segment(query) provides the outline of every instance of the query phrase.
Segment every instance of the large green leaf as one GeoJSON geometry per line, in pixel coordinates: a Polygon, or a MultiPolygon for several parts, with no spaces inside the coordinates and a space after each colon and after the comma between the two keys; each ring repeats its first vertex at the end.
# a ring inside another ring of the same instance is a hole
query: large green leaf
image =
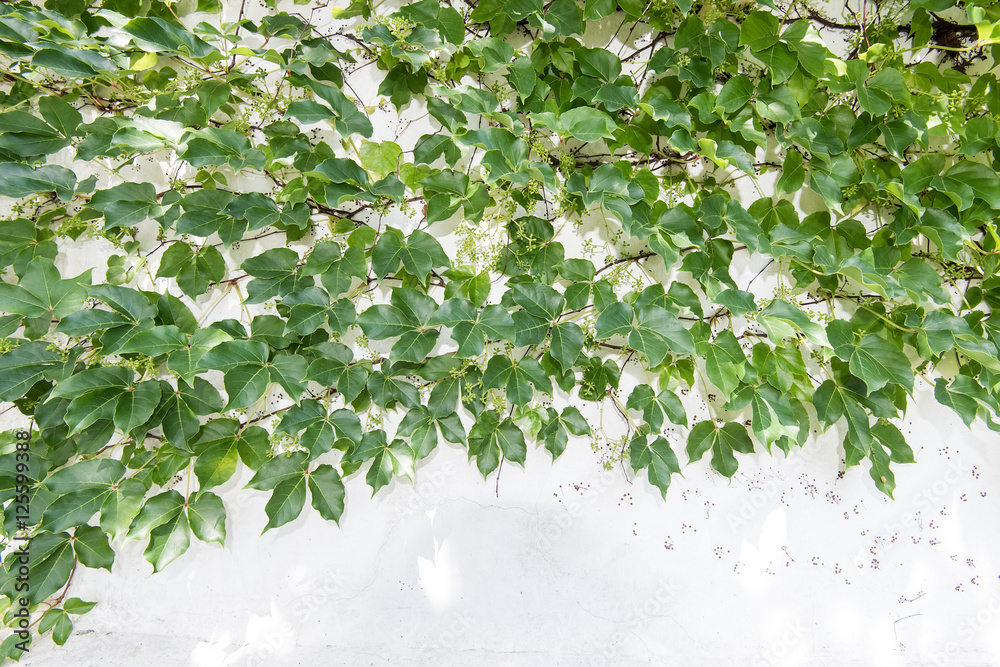
{"type": "Polygon", "coordinates": [[[689,433],[686,451],[691,461],[700,460],[706,452],[712,451],[711,466],[725,476],[731,478],[735,473],[738,467],[738,462],[733,452],[752,453],[754,448],[746,429],[741,423],[729,422],[720,428],[711,421],[702,421],[695,425],[689,433]]]}
{"type": "Polygon", "coordinates": [[[501,420],[497,411],[489,410],[481,414],[469,433],[469,446],[470,458],[475,455],[478,469],[485,476],[497,468],[501,456],[522,465],[525,463],[526,445],[523,433],[509,418],[501,420]]]}
{"type": "Polygon", "coordinates": [[[867,336],[853,349],[850,359],[850,371],[865,383],[869,392],[877,391],[888,383],[898,384],[909,390],[913,388],[914,375],[909,360],[899,348],[880,336],[873,334],[867,336]]]}
{"type": "Polygon", "coordinates": [[[645,467],[650,483],[659,489],[665,499],[672,474],[680,474],[680,467],[676,456],[667,439],[661,436],[649,443],[647,435],[636,435],[629,444],[629,451],[630,461],[633,471],[637,473],[645,467]]]}

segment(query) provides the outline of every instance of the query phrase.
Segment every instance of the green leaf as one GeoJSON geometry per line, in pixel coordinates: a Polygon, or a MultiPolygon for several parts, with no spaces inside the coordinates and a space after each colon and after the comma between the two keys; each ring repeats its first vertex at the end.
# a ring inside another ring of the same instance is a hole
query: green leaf
{"type": "Polygon", "coordinates": [[[680,468],[678,460],[667,439],[661,436],[648,443],[647,435],[636,435],[629,444],[629,455],[633,472],[637,473],[646,468],[649,481],[660,490],[665,499],[672,474],[680,474],[680,468]]]}
{"type": "Polygon", "coordinates": [[[549,377],[536,360],[526,357],[515,363],[508,356],[500,354],[492,357],[489,362],[483,376],[483,386],[488,389],[505,387],[507,399],[514,405],[523,405],[532,399],[533,395],[532,385],[540,391],[551,394],[553,390],[549,377]]]}
{"type": "Polygon", "coordinates": [[[569,369],[574,365],[583,348],[584,342],[584,335],[582,329],[575,323],[563,322],[552,327],[550,352],[552,356],[560,365],[564,369],[569,369]]]}
{"type": "Polygon", "coordinates": [[[733,452],[749,453],[753,452],[753,444],[744,426],[738,423],[730,422],[720,429],[711,421],[701,421],[690,430],[686,449],[691,462],[701,459],[707,451],[712,451],[711,463],[713,468],[725,476],[731,478],[739,466],[733,452]]]}
{"type": "Polygon", "coordinates": [[[437,445],[438,441],[436,421],[432,413],[421,405],[408,411],[397,428],[397,435],[407,439],[416,460],[422,459],[429,455],[437,445]]]}
{"type": "Polygon", "coordinates": [[[528,313],[548,321],[553,321],[561,314],[564,304],[564,297],[558,292],[549,286],[536,283],[514,285],[512,292],[512,296],[515,303],[525,309],[528,313]]]}
{"type": "Polygon", "coordinates": [[[275,486],[271,496],[265,507],[265,511],[268,517],[268,522],[263,532],[283,525],[297,518],[303,509],[306,497],[306,477],[300,474],[280,482],[275,486]]]}
{"type": "Polygon", "coordinates": [[[764,94],[757,97],[756,109],[763,118],[782,124],[789,123],[802,117],[799,105],[788,86],[779,86],[764,94]]]}
{"type": "MultiPolygon", "coordinates": [[[[31,543],[31,556],[32,554],[30,588],[24,592],[31,605],[37,604],[47,599],[65,586],[73,570],[75,559],[69,534],[44,532],[35,536],[31,543]]],[[[10,565],[17,563],[17,559],[10,559],[10,565]]],[[[13,585],[13,576],[9,580],[13,585]]]]}
{"type": "Polygon", "coordinates": [[[679,354],[695,354],[694,342],[691,334],[674,315],[659,306],[647,306],[637,313],[637,322],[629,335],[629,345],[648,357],[651,368],[660,365],[665,359],[667,354],[671,352],[679,354]]]}
{"type": "Polygon", "coordinates": [[[182,512],[185,501],[183,496],[177,490],[168,490],[146,500],[141,509],[135,517],[129,528],[128,537],[141,540],[147,538],[153,529],[163,525],[175,518],[182,512]]]}
{"type": "Polygon", "coordinates": [[[66,600],[63,604],[64,611],[71,614],[84,614],[90,611],[98,603],[94,602],[87,602],[75,597],[66,600]]]}
{"type": "Polygon", "coordinates": [[[824,346],[829,345],[826,334],[822,326],[812,321],[806,313],[797,307],[781,299],[775,299],[756,315],[756,319],[766,330],[770,339],[775,341],[779,341],[787,337],[797,337],[800,332],[805,335],[808,340],[815,344],[824,346]]]}
{"type": "Polygon", "coordinates": [[[785,158],[782,168],[782,172],[775,186],[778,193],[793,194],[802,188],[805,178],[805,171],[803,167],[803,161],[802,154],[797,151],[789,150],[785,158]]]}
{"type": "Polygon", "coordinates": [[[813,404],[817,412],[820,422],[827,426],[831,425],[839,420],[841,416],[845,416],[847,420],[849,441],[862,452],[868,452],[872,442],[872,437],[868,415],[859,402],[856,394],[842,387],[838,386],[831,380],[826,380],[815,392],[813,398],[813,404]]]}
{"type": "Polygon", "coordinates": [[[114,411],[114,425],[125,433],[128,433],[148,420],[155,410],[160,400],[160,384],[155,381],[146,381],[129,388],[120,394],[115,404],[114,411]]]}
{"type": "Polygon", "coordinates": [[[599,110],[588,107],[578,107],[562,114],[559,119],[560,124],[569,135],[584,142],[594,142],[604,139],[610,139],[614,137],[613,132],[617,125],[609,115],[599,110]]]}
{"type": "Polygon", "coordinates": [[[187,505],[187,518],[191,530],[198,539],[207,542],[215,542],[224,545],[226,533],[225,524],[226,512],[221,498],[211,492],[204,492],[200,490],[195,499],[187,505]]]}
{"type": "Polygon", "coordinates": [[[890,382],[904,387],[911,392],[913,388],[914,374],[908,358],[899,348],[876,334],[869,334],[853,349],[850,359],[850,371],[865,383],[869,393],[877,391],[890,382]]]}
{"type": "Polygon", "coordinates": [[[246,487],[258,490],[271,490],[284,481],[301,477],[305,474],[308,457],[307,452],[294,452],[288,455],[273,456],[262,464],[246,487]]]}
{"type": "Polygon", "coordinates": [[[372,268],[378,277],[382,277],[398,270],[401,264],[406,271],[422,281],[426,281],[428,275],[433,269],[449,266],[450,262],[439,242],[429,234],[420,230],[415,230],[406,238],[398,228],[388,227],[372,248],[372,268]]]}
{"type": "Polygon", "coordinates": [[[4,195],[13,198],[21,198],[37,194],[54,193],[63,201],[69,201],[73,196],[77,181],[73,172],[61,166],[49,165],[33,168],[24,164],[12,162],[1,162],[0,167],[0,178],[4,185],[4,195]]]}
{"type": "Polygon", "coordinates": [[[75,555],[83,565],[93,568],[100,568],[107,569],[110,573],[115,555],[109,544],[108,535],[100,528],[93,526],[80,526],[75,531],[72,543],[75,555]]]}
{"type": "Polygon", "coordinates": [[[123,480],[108,494],[101,508],[100,525],[101,529],[116,539],[127,531],[132,521],[142,506],[146,490],[145,486],[137,480],[132,478],[123,480]]]}
{"type": "Polygon", "coordinates": [[[574,53],[584,75],[597,77],[609,83],[616,81],[622,70],[622,60],[606,49],[598,48],[578,48],[574,53]]]}
{"type": "Polygon", "coordinates": [[[105,216],[105,229],[135,226],[147,219],[161,215],[163,210],[153,184],[126,182],[108,189],[96,191],[88,205],[105,216]]]}
{"type": "Polygon", "coordinates": [[[725,330],[711,343],[707,344],[706,365],[706,374],[713,384],[721,390],[723,398],[728,399],[746,375],[746,359],[734,334],[730,330],[725,330]]]}
{"type": "Polygon", "coordinates": [[[615,336],[627,336],[633,329],[634,311],[630,305],[620,302],[614,302],[602,311],[595,324],[595,334],[598,339],[605,340],[615,336]]]}
{"type": "Polygon", "coordinates": [[[0,354],[0,400],[11,401],[25,396],[30,388],[63,365],[63,360],[60,354],[50,349],[48,344],[43,342],[28,342],[14,348],[5,354],[0,354]]]}
{"type": "Polygon", "coordinates": [[[526,453],[526,445],[522,431],[508,418],[501,421],[497,412],[489,409],[481,414],[469,433],[469,446],[470,458],[476,456],[477,466],[484,477],[497,468],[501,456],[519,464],[524,465],[526,453]]]}
{"type": "Polygon", "coordinates": [[[344,510],[345,489],[339,474],[331,465],[321,465],[309,474],[307,478],[311,497],[311,504],[324,519],[339,523],[344,510]]]}
{"type": "Polygon", "coordinates": [[[739,290],[728,289],[721,292],[714,298],[715,302],[726,307],[735,315],[743,315],[758,312],[753,293],[739,290]]]}
{"type": "Polygon", "coordinates": [[[172,518],[152,529],[149,535],[149,543],[143,554],[145,559],[153,565],[154,573],[160,571],[184,553],[190,544],[190,529],[187,515],[183,512],[177,511],[172,518]]]}
{"type": "Polygon", "coordinates": [[[32,260],[28,265],[27,270],[18,285],[0,284],[0,309],[24,315],[28,317],[38,317],[44,315],[60,318],[80,310],[86,300],[87,292],[81,283],[82,279],[89,283],[89,271],[75,279],[63,280],[50,259],[39,257],[32,260]]]}
{"type": "Polygon", "coordinates": [[[216,50],[207,43],[182,27],[184,26],[153,17],[134,18],[121,29],[132,36],[137,46],[148,52],[165,52],[197,58],[204,58],[216,50]]]}
{"type": "Polygon", "coordinates": [[[307,100],[292,101],[288,106],[285,116],[295,118],[305,124],[310,124],[319,123],[334,118],[335,114],[332,110],[325,106],[316,102],[307,100]]]}
{"type": "Polygon", "coordinates": [[[44,484],[48,490],[57,495],[62,495],[86,489],[108,489],[118,481],[125,474],[125,466],[116,460],[102,458],[80,461],[65,467],[54,473],[45,479],[44,484]]]}
{"type": "Polygon", "coordinates": [[[716,104],[722,107],[727,114],[734,114],[747,103],[753,94],[754,90],[753,84],[749,78],[743,75],[738,75],[729,79],[722,87],[717,97],[716,104]]]}
{"type": "Polygon", "coordinates": [[[674,393],[664,390],[656,394],[651,386],[640,384],[635,387],[629,397],[625,407],[643,412],[643,419],[652,431],[658,431],[662,428],[664,421],[664,415],[673,423],[686,426],[687,422],[685,411],[680,400],[674,393]]]}
{"type": "Polygon", "coordinates": [[[193,469],[198,480],[200,490],[206,490],[227,482],[235,472],[238,462],[238,443],[235,424],[228,420],[213,420],[202,427],[194,446],[197,456],[193,469]]]}

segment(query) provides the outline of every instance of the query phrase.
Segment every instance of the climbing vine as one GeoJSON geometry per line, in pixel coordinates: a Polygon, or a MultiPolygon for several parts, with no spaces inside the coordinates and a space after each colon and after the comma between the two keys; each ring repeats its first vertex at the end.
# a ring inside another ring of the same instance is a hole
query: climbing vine
{"type": "Polygon", "coordinates": [[[119,540],[141,540],[155,572],[184,554],[192,539],[225,543],[226,508],[217,488],[244,473],[251,493],[268,493],[265,530],[288,524],[307,509],[336,522],[345,510],[345,478],[361,474],[374,492],[407,477],[439,446],[462,447],[484,476],[498,475],[503,461],[520,465],[535,442],[556,458],[577,438],[666,494],[683,455],[732,478],[742,455],[800,448],[811,434],[838,424],[845,467],[862,466],[889,497],[896,486],[892,466],[915,460],[897,425],[916,391],[930,391],[968,424],[980,419],[996,431],[1000,394],[999,176],[1000,86],[995,75],[1000,9],[979,1],[852,2],[837,16],[807,0],[781,4],[743,0],[421,0],[395,9],[378,1],[219,4],[219,0],[22,0],[0,4],[0,195],[6,196],[0,230],[0,399],[19,426],[0,435],[4,625],[11,629],[0,654],[17,659],[39,633],[66,643],[75,617],[94,606],[68,594],[77,567],[111,569],[119,540]]]}

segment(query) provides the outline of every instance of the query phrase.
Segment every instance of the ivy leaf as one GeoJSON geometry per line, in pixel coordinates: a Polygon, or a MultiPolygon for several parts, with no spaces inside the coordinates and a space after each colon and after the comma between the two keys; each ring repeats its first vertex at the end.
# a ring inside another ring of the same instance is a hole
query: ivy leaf
{"type": "Polygon", "coordinates": [[[406,238],[398,228],[387,227],[372,248],[372,269],[380,278],[399,269],[401,263],[407,272],[425,282],[429,273],[435,268],[448,267],[450,262],[439,242],[429,234],[420,230],[415,230],[406,238]]]}
{"type": "Polygon", "coordinates": [[[868,415],[853,392],[837,385],[831,380],[826,380],[815,392],[813,398],[813,404],[822,423],[828,426],[836,422],[843,416],[847,419],[849,441],[862,452],[866,452],[870,450],[872,439],[868,415]]]}
{"type": "Polygon", "coordinates": [[[631,332],[633,327],[634,311],[630,305],[622,302],[616,302],[611,304],[602,311],[595,324],[595,334],[598,339],[605,340],[617,335],[628,336],[631,332]]]}
{"type": "Polygon", "coordinates": [[[481,414],[469,433],[469,446],[470,458],[476,456],[477,466],[484,477],[497,468],[501,456],[519,464],[524,465],[526,453],[526,444],[522,432],[509,417],[501,421],[498,413],[494,410],[487,410],[481,414]]]}
{"type": "Polygon", "coordinates": [[[738,467],[738,463],[733,452],[753,453],[753,444],[744,426],[738,423],[730,422],[719,428],[711,421],[701,421],[690,430],[686,449],[691,462],[701,459],[707,451],[712,450],[711,466],[717,471],[730,478],[734,475],[738,467]]]}
{"type": "Polygon", "coordinates": [[[637,322],[629,335],[629,346],[646,355],[651,367],[659,366],[670,352],[693,355],[695,351],[694,342],[690,332],[685,328],[676,317],[663,308],[656,306],[647,306],[637,312],[637,322]]]}
{"type": "Polygon", "coordinates": [[[526,357],[515,363],[507,355],[494,355],[488,364],[483,376],[483,386],[488,389],[505,387],[507,399],[514,405],[525,405],[533,396],[532,385],[541,392],[551,394],[553,390],[550,379],[538,362],[530,357],[526,357]]]}
{"type": "Polygon", "coordinates": [[[372,461],[365,480],[373,491],[373,495],[389,483],[395,475],[412,475],[412,453],[402,439],[395,439],[390,443],[383,429],[365,432],[360,444],[346,458],[345,462],[350,464],[352,470],[366,461],[372,461]]]}
{"type": "Polygon", "coordinates": [[[281,526],[294,520],[300,515],[306,501],[306,478],[304,474],[298,474],[277,484],[274,489],[265,507],[265,512],[268,517],[268,521],[262,533],[281,526]]]}
{"type": "Polygon", "coordinates": [[[101,529],[116,539],[127,531],[131,523],[143,504],[146,489],[142,482],[135,479],[130,478],[122,480],[107,496],[101,508],[100,523],[101,529]]]}
{"type": "MultiPolygon", "coordinates": [[[[73,548],[68,534],[62,533],[43,532],[34,537],[31,544],[32,564],[30,590],[25,591],[25,595],[31,604],[37,604],[47,599],[65,586],[72,572],[75,561],[73,548]]],[[[9,577],[11,589],[9,595],[13,596],[13,577],[9,577]]],[[[11,565],[16,564],[18,559],[10,559],[11,565]]]]}
{"type": "Polygon", "coordinates": [[[0,179],[4,184],[4,195],[13,198],[20,198],[38,194],[53,192],[63,201],[70,201],[73,197],[77,181],[73,172],[63,167],[55,165],[46,165],[35,168],[16,162],[2,162],[0,166],[0,179]]]}
{"type": "Polygon", "coordinates": [[[193,469],[199,483],[199,489],[203,491],[224,483],[230,479],[236,470],[239,458],[237,424],[231,420],[213,420],[202,426],[192,446],[197,456],[193,469]]]}
{"type": "Polygon", "coordinates": [[[208,43],[192,34],[177,24],[153,17],[132,18],[121,30],[132,36],[137,46],[144,50],[155,53],[160,52],[166,52],[183,56],[190,56],[197,59],[203,58],[216,51],[208,43]]]}
{"type": "Polygon", "coordinates": [[[299,451],[286,455],[280,455],[267,459],[259,468],[246,487],[258,490],[273,490],[282,482],[304,475],[307,468],[308,458],[307,453],[299,451]]]}
{"type": "Polygon", "coordinates": [[[869,334],[853,349],[850,359],[850,370],[867,385],[869,393],[877,391],[888,383],[898,384],[912,392],[914,377],[909,359],[897,347],[878,335],[869,334]]]}
{"type": "Polygon", "coordinates": [[[554,326],[551,331],[551,340],[550,353],[563,369],[569,369],[574,365],[584,346],[584,335],[582,330],[576,323],[564,322],[554,326]]]}
{"type": "Polygon", "coordinates": [[[436,420],[429,410],[420,405],[406,412],[397,429],[397,435],[407,439],[415,459],[419,460],[425,458],[431,453],[438,443],[436,420]]]}
{"type": "Polygon", "coordinates": [[[546,448],[552,456],[553,460],[560,456],[568,443],[568,433],[579,436],[588,435],[592,432],[590,426],[577,408],[570,406],[564,409],[561,415],[552,407],[545,410],[546,419],[537,436],[544,442],[546,448]]]}
{"type": "Polygon", "coordinates": [[[331,465],[321,465],[309,474],[307,478],[311,497],[311,504],[324,519],[338,522],[344,511],[345,488],[339,474],[331,465]]]}
{"type": "Polygon", "coordinates": [[[160,384],[155,381],[147,381],[128,388],[119,395],[114,407],[114,425],[125,433],[128,433],[148,420],[155,410],[160,400],[160,384]]]}
{"type": "Polygon", "coordinates": [[[105,229],[135,226],[147,219],[162,215],[163,209],[157,196],[155,188],[152,183],[136,183],[126,182],[111,188],[96,192],[89,202],[89,207],[101,212],[105,218],[105,229]]]}
{"type": "Polygon", "coordinates": [[[890,462],[901,463],[915,463],[912,450],[906,442],[898,428],[892,424],[885,422],[881,422],[872,428],[874,439],[869,458],[871,462],[870,475],[877,488],[892,499],[895,488],[894,472],[889,467],[890,462]]]}
{"type": "Polygon", "coordinates": [[[797,151],[790,150],[787,154],[782,168],[782,172],[776,184],[776,190],[780,193],[791,194],[801,189],[804,183],[805,175],[802,154],[797,151]]]}
{"type": "Polygon", "coordinates": [[[222,500],[216,495],[212,493],[199,491],[196,497],[187,507],[187,518],[192,533],[200,540],[206,542],[215,542],[224,545],[226,533],[225,524],[226,513],[222,500]]]}
{"type": "Polygon", "coordinates": [[[647,435],[636,435],[629,444],[629,450],[630,462],[634,473],[638,473],[641,469],[646,469],[649,481],[660,490],[665,499],[672,474],[680,474],[679,462],[667,439],[661,436],[649,443],[647,435]]]}
{"type": "Polygon", "coordinates": [[[807,314],[795,306],[781,299],[775,299],[757,314],[756,319],[766,330],[770,339],[781,340],[790,336],[797,336],[800,331],[813,343],[825,346],[829,344],[823,327],[811,320],[807,314]]]}
{"type": "Polygon", "coordinates": [[[319,123],[334,118],[335,114],[332,110],[325,106],[316,102],[308,100],[300,100],[289,103],[285,116],[295,118],[305,124],[312,124],[319,123]]]}
{"type": "Polygon", "coordinates": [[[81,309],[88,294],[79,281],[84,280],[89,283],[89,272],[73,280],[63,280],[50,259],[39,257],[29,263],[26,271],[19,284],[0,283],[0,310],[30,317],[46,316],[60,318],[81,309]]]}
{"type": "Polygon", "coordinates": [[[145,559],[153,565],[154,573],[158,572],[185,552],[190,544],[190,529],[187,515],[183,512],[178,511],[172,518],[159,525],[150,532],[148,545],[143,554],[145,559]]]}
{"type": "Polygon", "coordinates": [[[130,539],[137,539],[142,540],[147,538],[153,529],[170,521],[183,511],[184,497],[177,490],[168,490],[147,499],[130,525],[127,536],[130,539]]]}
{"type": "Polygon", "coordinates": [[[39,110],[44,119],[66,137],[74,136],[82,120],[82,116],[78,110],[61,97],[54,95],[49,95],[38,99],[39,110]]]}
{"type": "Polygon", "coordinates": [[[663,426],[665,416],[674,424],[686,426],[687,422],[685,411],[679,398],[672,392],[664,390],[657,395],[651,386],[640,384],[635,387],[629,396],[625,408],[641,411],[643,415],[643,419],[652,431],[659,431],[663,426]]]}
{"type": "Polygon", "coordinates": [[[614,136],[613,132],[617,126],[613,119],[607,113],[588,107],[579,107],[563,113],[559,119],[561,127],[571,136],[584,142],[594,142],[604,139],[612,139],[614,136]]]}
{"type": "Polygon", "coordinates": [[[746,359],[734,334],[729,330],[724,330],[713,342],[705,344],[706,372],[712,383],[722,391],[723,396],[727,401],[746,375],[746,359]]]}
{"type": "Polygon", "coordinates": [[[62,356],[49,348],[49,344],[42,342],[27,342],[16,347],[0,356],[0,400],[11,401],[24,397],[32,386],[58,371],[64,364],[62,356]]]}

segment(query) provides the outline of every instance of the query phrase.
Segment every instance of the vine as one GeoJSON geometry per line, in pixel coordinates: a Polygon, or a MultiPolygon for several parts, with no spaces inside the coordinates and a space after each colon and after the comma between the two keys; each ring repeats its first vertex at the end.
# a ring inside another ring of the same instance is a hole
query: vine
{"type": "Polygon", "coordinates": [[[0,227],[0,398],[20,413],[22,427],[0,434],[1,539],[5,555],[31,542],[30,586],[22,587],[16,558],[4,558],[0,590],[8,636],[0,646],[4,658],[19,659],[36,632],[63,644],[92,603],[66,596],[78,566],[112,569],[116,540],[141,540],[155,572],[182,556],[194,538],[225,544],[226,507],[216,488],[249,469],[249,490],[268,493],[265,531],[296,520],[307,503],[325,519],[339,521],[345,509],[345,478],[361,474],[374,492],[407,477],[439,446],[463,447],[485,477],[506,461],[523,465],[531,442],[558,458],[573,438],[587,439],[605,467],[628,466],[665,495],[684,455],[732,478],[742,455],[800,448],[813,430],[839,425],[846,468],[865,463],[876,487],[891,497],[896,483],[891,465],[914,462],[897,423],[916,391],[928,390],[965,420],[1000,430],[1000,281],[999,85],[995,74],[1000,18],[996,5],[946,0],[868,4],[832,17],[809,1],[641,0],[422,0],[394,9],[364,0],[223,8],[218,0],[21,0],[0,4],[0,182],[6,205],[0,227]]]}

